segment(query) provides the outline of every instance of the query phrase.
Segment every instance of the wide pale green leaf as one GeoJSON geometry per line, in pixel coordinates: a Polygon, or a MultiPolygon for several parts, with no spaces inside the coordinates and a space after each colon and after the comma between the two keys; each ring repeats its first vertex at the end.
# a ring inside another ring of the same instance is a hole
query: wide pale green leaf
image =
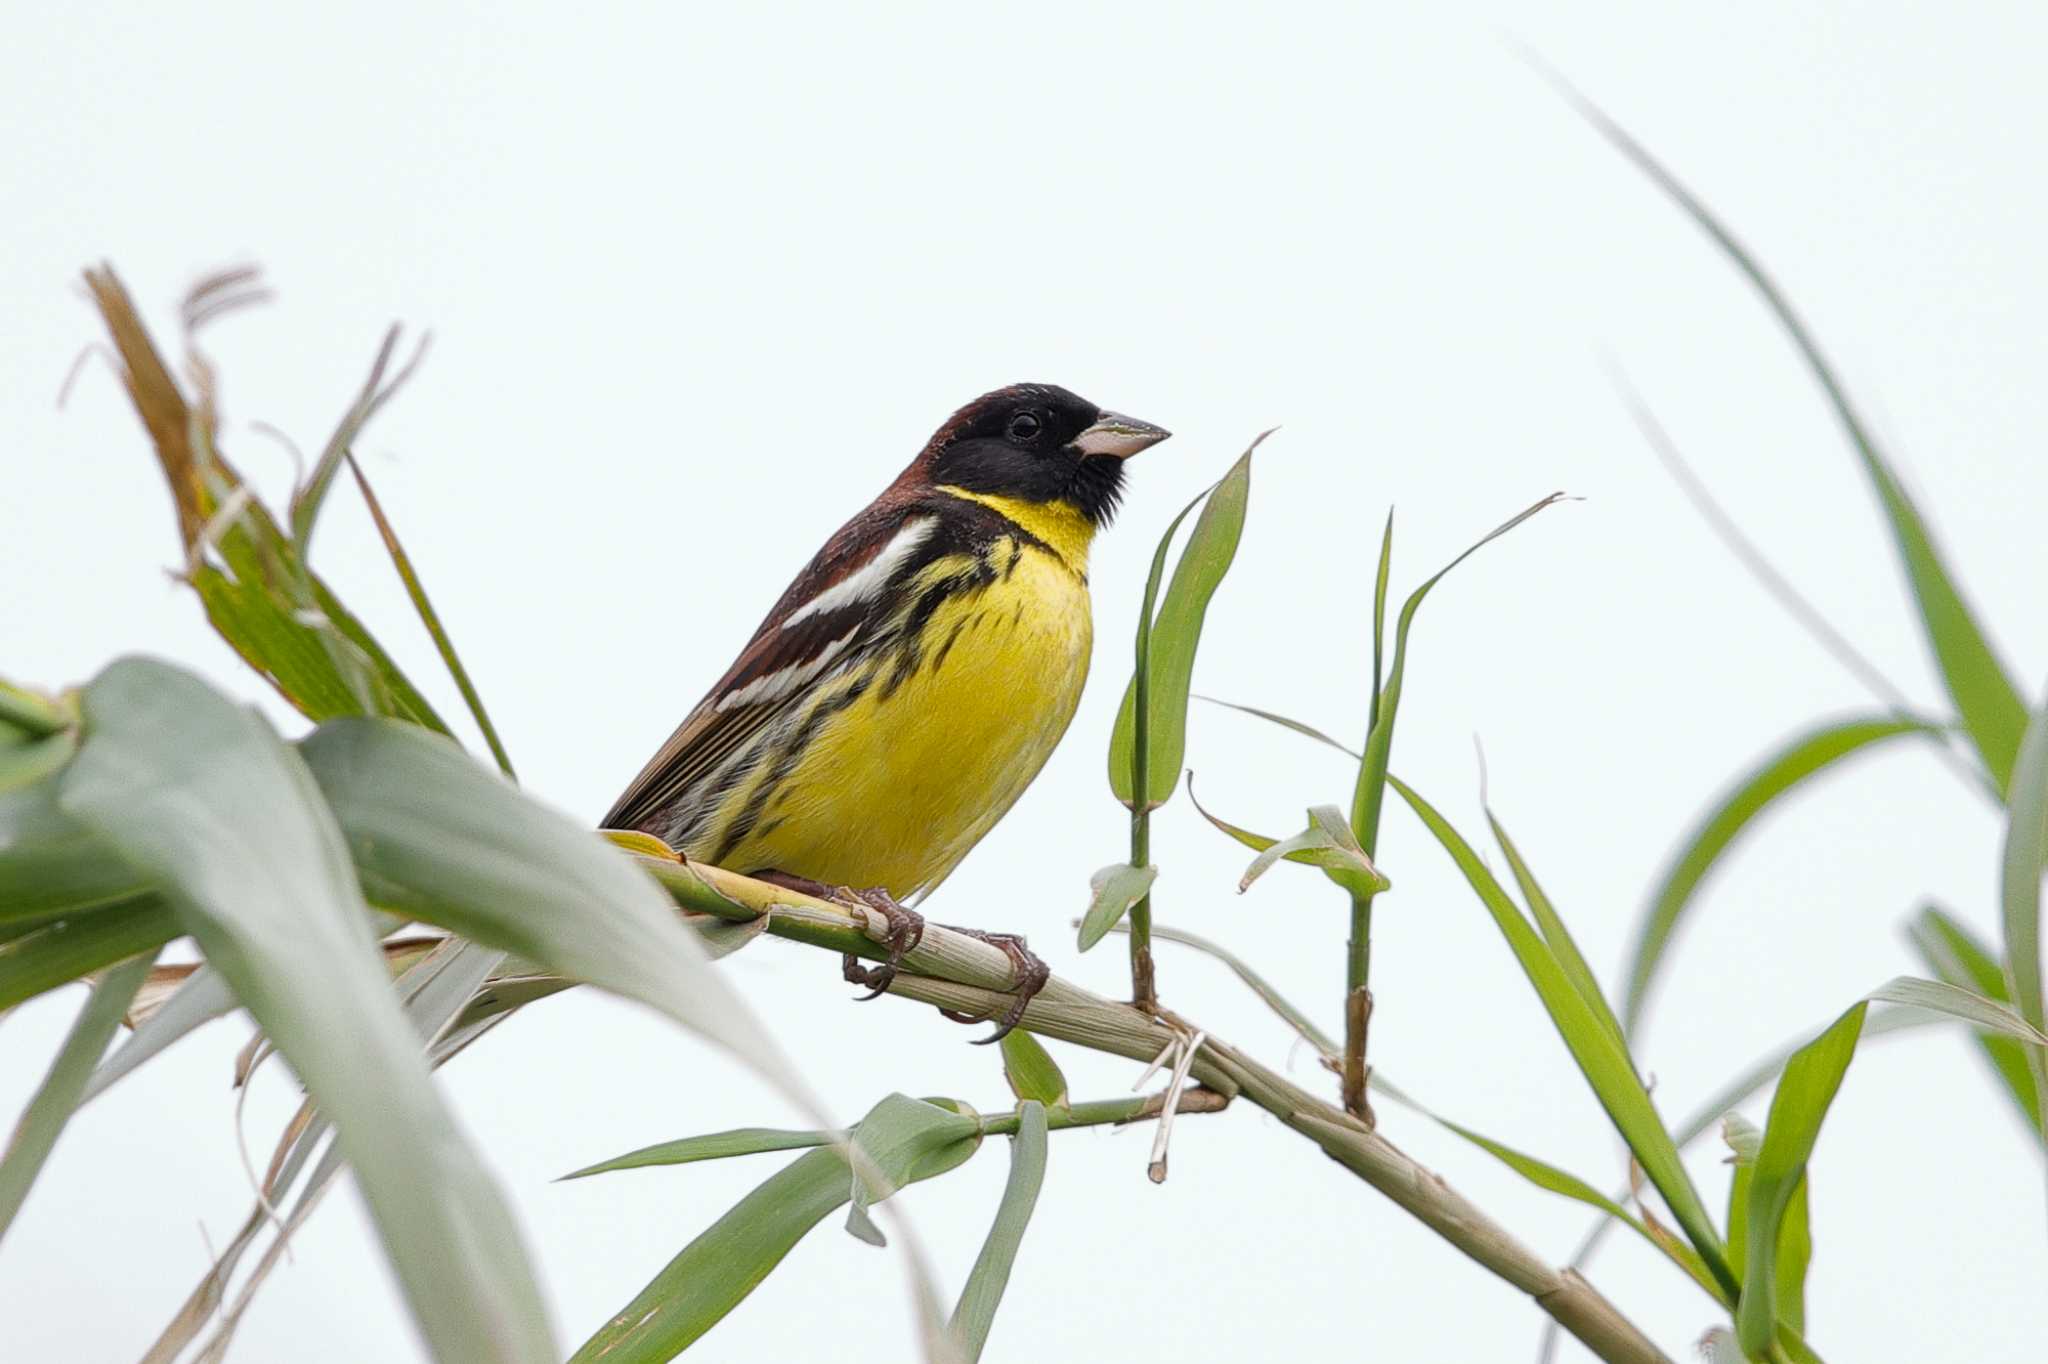
{"type": "Polygon", "coordinates": [[[517,1226],[434,1085],[389,984],[341,837],[303,764],[255,712],[233,704],[187,673],[157,662],[124,659],[102,672],[85,694],[86,743],[64,780],[63,805],[137,866],[159,878],[180,919],[333,1121],[422,1333],[439,1357],[547,1361],[558,1358],[517,1226]]]}
{"type": "Polygon", "coordinates": [[[1404,783],[1390,775],[1387,783],[1397,791],[1451,856],[1497,924],[1590,1087],[1716,1280],[1731,1295],[1739,1287],[1726,1263],[1723,1245],[1668,1132],[1623,1043],[1586,1002],[1552,953],[1470,845],[1434,808],[1404,783]]]}
{"type": "Polygon", "coordinates": [[[570,1180],[619,1170],[684,1164],[773,1151],[812,1148],[840,1140],[843,1134],[832,1130],[792,1130],[754,1127],[735,1129],[655,1144],[576,1170],[560,1178],[570,1180]]]}
{"type": "Polygon", "coordinates": [[[1573,105],[1627,158],[1684,211],[1756,289],[1805,360],[1858,455],[1885,514],[1918,607],[1921,625],[1956,708],[1998,791],[2007,791],[2027,719],[2027,706],[1948,569],[1925,519],[1895,474],[1889,458],[1874,439],[1813,333],[1763,266],[1707,205],[1618,124],[1560,79],[1556,83],[1573,105]]]}
{"type": "Polygon", "coordinates": [[[1908,735],[1938,735],[1937,725],[1892,717],[1858,717],[1828,724],[1798,736],[1756,766],[1725,795],[1675,853],[1660,879],[1637,931],[1622,1012],[1625,1028],[1632,1036],[1640,1025],[1650,990],[1676,930],[1700,886],[1720,857],[1775,801],[1836,762],[1881,741],[1908,735]]]}
{"type": "MultiPolygon", "coordinates": [[[[2010,1004],[2003,966],[1991,948],[1958,920],[1938,908],[1927,905],[1908,926],[1908,934],[1927,968],[1944,982],[1974,991],[2001,1004],[2010,1004]]],[[[2023,1123],[2039,1137],[2043,1114],[2027,1055],[2019,1042],[1998,1033],[1978,1028],[1973,1035],[2005,1092],[2013,1101],[2023,1123]]]]}
{"type": "Polygon", "coordinates": [[[671,902],[621,851],[482,768],[452,743],[418,728],[385,720],[332,721],[300,746],[352,849],[365,892],[378,906],[444,927],[567,976],[648,1004],[749,1062],[807,1111],[824,1115],[744,998],[710,964],[694,934],[680,923],[671,902]]]}
{"type": "Polygon", "coordinates": [[[1778,1250],[1786,1216],[1803,1181],[1818,1132],[1853,1056],[1869,1004],[1860,1001],[1788,1061],[1775,1093],[1751,1179],[1746,1232],[1745,1266],[1736,1316],[1737,1336],[1745,1351],[1755,1358],[1770,1344],[1779,1319],[1779,1280],[1778,1250]]]}
{"type": "MultiPolygon", "coordinates": [[[[2040,920],[2042,875],[2048,863],[2048,706],[2043,707],[2028,726],[2010,784],[2008,825],[2002,858],[2001,897],[2008,999],[2020,1016],[2037,1029],[2048,1029],[2048,1017],[2044,1017],[2043,963],[2040,920]]],[[[2037,1128],[2048,1148],[2048,1055],[2029,1047],[2028,1062],[2040,1108],[2037,1128]]]]}
{"type": "Polygon", "coordinates": [[[1062,1109],[1068,1106],[1069,1094],[1067,1082],[1057,1063],[1038,1039],[1022,1029],[1013,1029],[1002,1038],[1001,1045],[1006,1080],[1019,1101],[1038,1103],[1049,1109],[1062,1109]]]}
{"type": "Polygon", "coordinates": [[[0,1240],[5,1235],[60,1134],[79,1103],[88,1078],[153,964],[155,954],[152,950],[114,968],[94,986],[45,1077],[27,1106],[0,1161],[0,1240]]]}
{"type": "MultiPolygon", "coordinates": [[[[1149,587],[1140,622],[1139,654],[1144,666],[1147,697],[1144,723],[1140,725],[1136,708],[1137,675],[1127,686],[1112,733],[1109,760],[1110,785],[1120,801],[1134,809],[1152,809],[1164,804],[1177,786],[1184,757],[1186,717],[1193,668],[1207,607],[1235,557],[1247,509],[1252,455],[1269,432],[1258,437],[1207,496],[1154,618],[1149,587]],[[1144,801],[1138,802],[1134,762],[1142,738],[1144,801]]],[[[1170,526],[1155,557],[1154,580],[1174,530],[1170,526]]]]}
{"type": "Polygon", "coordinates": [[[1048,1149],[1046,1108],[1035,1100],[1021,1103],[1019,1130],[1012,1140],[1010,1173],[992,1226],[965,1284],[948,1326],[966,1364],[973,1364],[980,1359],[1043,1183],[1048,1149]]]}
{"type": "MultiPolygon", "coordinates": [[[[689,1244],[628,1304],[577,1350],[571,1364],[666,1364],[725,1317],[764,1279],[806,1233],[852,1198],[854,1181],[844,1147],[828,1146],[808,1153],[763,1183],[689,1244]]],[[[852,1132],[886,1184],[897,1188],[946,1172],[971,1157],[978,1143],[974,1120],[894,1094],[877,1105],[852,1132]],[[932,1133],[941,1129],[957,1134],[935,1147],[932,1133]],[[950,1119],[967,1123],[964,1134],[950,1119]]]]}
{"type": "Polygon", "coordinates": [[[1147,895],[1159,872],[1155,866],[1136,867],[1125,863],[1115,863],[1100,869],[1090,877],[1091,901],[1081,920],[1077,936],[1079,949],[1084,952],[1090,949],[1122,919],[1132,906],[1147,895]]]}
{"type": "MultiPolygon", "coordinates": [[[[1419,607],[1440,580],[1480,549],[1565,497],[1564,493],[1555,493],[1529,506],[1479,539],[1414,590],[1406,599],[1397,618],[1392,664],[1383,686],[1377,683],[1377,656],[1375,664],[1376,683],[1373,712],[1354,791],[1351,826],[1359,844],[1369,856],[1375,852],[1396,720],[1404,683],[1409,633],[1419,607]]],[[[1384,619],[1384,565],[1390,551],[1392,519],[1390,514],[1382,549],[1383,574],[1376,592],[1376,615],[1384,619]]]]}

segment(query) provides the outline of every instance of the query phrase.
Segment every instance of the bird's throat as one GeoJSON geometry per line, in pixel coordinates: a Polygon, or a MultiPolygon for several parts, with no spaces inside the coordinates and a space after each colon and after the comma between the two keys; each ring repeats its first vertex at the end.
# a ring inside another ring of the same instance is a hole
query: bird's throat
{"type": "Polygon", "coordinates": [[[973,491],[954,485],[942,485],[937,491],[990,508],[1045,545],[1072,572],[1085,580],[1089,551],[1097,526],[1081,509],[1063,500],[1036,501],[973,491]]]}

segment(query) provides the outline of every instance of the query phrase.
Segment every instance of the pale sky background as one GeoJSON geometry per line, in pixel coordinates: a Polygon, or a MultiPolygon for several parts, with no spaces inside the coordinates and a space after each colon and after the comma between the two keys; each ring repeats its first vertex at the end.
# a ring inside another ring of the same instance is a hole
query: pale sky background
{"type": "MultiPolygon", "coordinates": [[[[178,658],[295,726],[162,573],[176,555],[169,505],[126,399],[95,364],[59,413],[53,395],[95,327],[76,270],[111,258],[166,338],[183,288],[220,263],[262,262],[279,301],[213,331],[234,457],[277,493],[291,462],[248,424],[268,420],[317,449],[394,318],[435,333],[428,364],[360,447],[533,792],[593,819],[713,678],[813,547],[887,481],[954,405],[1002,382],[1044,378],[1178,433],[1135,463],[1127,510],[1095,557],[1098,658],[1079,716],[1043,778],[928,907],[940,919],[1025,931],[1057,970],[1109,994],[1128,989],[1119,952],[1076,956],[1067,922],[1126,838],[1102,765],[1145,561],[1165,520],[1267,425],[1242,552],[1212,611],[1197,687],[1362,735],[1372,546],[1394,503],[1401,591],[1506,515],[1554,488],[1581,494],[1471,562],[1433,598],[1419,626],[1394,765],[1471,831],[1480,735],[1498,809],[1610,982],[1660,862],[1730,776],[1808,722],[1872,704],[1734,565],[1653,461],[1602,373],[1603,352],[1627,367],[1707,478],[1789,575],[1921,703],[1942,705],[1872,498],[1818,396],[1759,304],[1695,231],[1518,62],[1511,37],[1539,48],[1693,182],[1777,268],[1864,399],[2030,695],[2047,670],[2042,256],[2043,12],[2029,5],[1245,7],[457,7],[66,7],[13,4],[0,74],[5,512],[0,518],[0,669],[32,684],[80,682],[124,650],[178,658]]],[[[1541,1313],[1250,1105],[1178,1126],[1169,1184],[1144,1181],[1149,1132],[1064,1134],[987,1358],[1527,1360],[1541,1313]]],[[[1994,934],[1998,822],[1931,756],[1899,749],[1816,784],[1723,868],[1680,948],[1641,1052],[1671,1115],[1911,963],[1897,927],[1930,894],[1994,934]]],[[[2045,1244],[2038,1161],[1963,1037],[1944,1031],[1880,1043],[1855,1063],[1815,1156],[1810,1338],[1832,1361],[2036,1359],[2045,1244]]],[[[444,1074],[529,1235],[565,1346],[581,1341],[778,1158],[549,1183],[565,1171],[653,1140],[796,1117],[754,1078],[640,1009],[581,992],[532,1008],[444,1074]]],[[[247,1210],[228,1077],[247,1025],[215,1023],[80,1116],[0,1253],[0,1357],[127,1362],[140,1354],[247,1210]]],[[[1376,918],[1374,1062],[1443,1112],[1609,1186],[1621,1149],[1490,922],[1426,833],[1395,810],[1380,859],[1397,884],[1376,918]]],[[[725,967],[846,1119],[892,1089],[1006,1104],[997,1058],[919,1007],[853,1004],[824,954],[764,941],[725,967]]],[[[1335,1028],[1345,913],[1321,878],[1287,867],[1238,899],[1244,857],[1178,798],[1155,821],[1160,918],[1228,941],[1335,1028]]],[[[247,1319],[234,1358],[307,1364],[423,1357],[353,1191],[323,1209],[247,1319]]],[[[912,1351],[900,1263],[825,1226],[688,1358],[901,1360],[912,1351]]],[[[1251,720],[1198,707],[1188,757],[1218,813],[1278,833],[1350,789],[1343,759],[1251,720]]],[[[1560,1264],[1589,1216],[1390,1105],[1384,1131],[1560,1264]]],[[[338,489],[315,559],[452,714],[459,711],[350,490],[338,489]]],[[[1678,1360],[1717,1312],[1662,1259],[1618,1237],[1589,1276],[1678,1360]]],[[[999,1145],[904,1199],[954,1293],[994,1213],[1007,1155],[999,1145]]],[[[1290,1037],[1218,968],[1169,945],[1159,963],[1170,1004],[1276,1063],[1290,1037]]],[[[19,1107],[78,1004],[75,990],[22,1008],[0,1031],[0,1109],[19,1107]]],[[[1059,1048],[1078,1098],[1122,1093],[1135,1068],[1059,1048]]],[[[250,1141],[266,1152],[294,1091],[273,1066],[249,1103],[250,1141]]],[[[1728,1169],[1703,1145],[1691,1166],[1718,1206],[1728,1169]]]]}

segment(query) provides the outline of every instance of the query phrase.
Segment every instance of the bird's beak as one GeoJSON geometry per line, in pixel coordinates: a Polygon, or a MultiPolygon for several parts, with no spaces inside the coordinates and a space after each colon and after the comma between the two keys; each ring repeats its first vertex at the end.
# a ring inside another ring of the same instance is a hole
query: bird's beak
{"type": "Polygon", "coordinates": [[[1172,433],[1156,425],[1106,410],[1099,413],[1098,419],[1075,438],[1071,446],[1084,456],[1106,455],[1118,458],[1127,458],[1168,438],[1172,433]]]}

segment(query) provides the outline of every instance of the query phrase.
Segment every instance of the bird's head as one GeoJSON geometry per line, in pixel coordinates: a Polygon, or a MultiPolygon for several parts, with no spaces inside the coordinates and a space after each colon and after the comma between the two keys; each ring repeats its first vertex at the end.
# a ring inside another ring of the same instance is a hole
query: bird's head
{"type": "Polygon", "coordinates": [[[1125,459],[1169,437],[1163,428],[1101,408],[1062,387],[1020,383],[988,393],[959,409],[934,435],[917,464],[934,484],[958,487],[971,492],[1036,502],[1065,501],[1097,527],[1108,524],[1121,497],[1125,459]]]}

